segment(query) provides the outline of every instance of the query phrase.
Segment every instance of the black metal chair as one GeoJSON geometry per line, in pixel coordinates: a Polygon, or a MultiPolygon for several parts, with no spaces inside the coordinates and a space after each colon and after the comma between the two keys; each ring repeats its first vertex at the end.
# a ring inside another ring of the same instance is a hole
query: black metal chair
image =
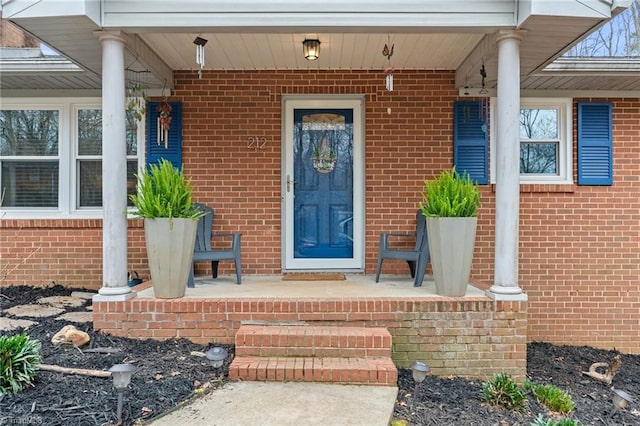
{"type": "MultiPolygon", "coordinates": [[[[235,264],[237,284],[241,284],[241,233],[229,233],[221,234],[212,232],[213,221],[214,217],[214,209],[203,204],[194,203],[197,207],[205,212],[205,215],[200,218],[198,222],[196,239],[194,248],[193,259],[193,263],[200,262],[211,261],[212,271],[212,277],[217,279],[219,261],[226,260],[233,260],[235,264]],[[231,238],[231,248],[221,249],[212,248],[211,242],[213,238],[231,238]]],[[[192,266],[188,281],[188,287],[194,287],[194,273],[192,266]]]]}
{"type": "Polygon", "coordinates": [[[429,248],[427,238],[426,220],[421,211],[418,210],[416,216],[416,233],[384,233],[380,235],[378,261],[375,281],[378,282],[381,271],[383,259],[389,259],[404,260],[408,263],[411,275],[414,280],[414,286],[418,287],[422,285],[423,280],[427,265],[430,259],[429,248]],[[405,248],[396,249],[390,247],[390,240],[392,237],[405,238],[415,237],[415,244],[413,249],[405,248]]]}

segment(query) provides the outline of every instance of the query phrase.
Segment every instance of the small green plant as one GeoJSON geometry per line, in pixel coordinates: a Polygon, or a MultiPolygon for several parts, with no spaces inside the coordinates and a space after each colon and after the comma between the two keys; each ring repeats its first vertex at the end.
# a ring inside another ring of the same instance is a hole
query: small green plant
{"type": "Polygon", "coordinates": [[[525,380],[524,385],[525,389],[532,392],[538,402],[544,405],[552,411],[563,414],[569,413],[574,409],[575,405],[570,395],[553,385],[546,385],[536,384],[528,380],[525,380]]]}
{"type": "Polygon", "coordinates": [[[520,412],[524,412],[527,407],[527,398],[523,389],[507,374],[503,373],[495,375],[491,380],[483,383],[481,392],[482,396],[490,403],[494,405],[498,405],[520,412]]]}
{"type": "Polygon", "coordinates": [[[337,155],[336,151],[332,148],[330,149],[322,150],[318,147],[314,147],[313,150],[313,158],[316,159],[323,158],[336,159],[337,155]]]}
{"type": "Polygon", "coordinates": [[[424,182],[423,200],[420,204],[420,208],[424,216],[429,217],[476,217],[478,208],[480,204],[480,197],[478,188],[473,182],[468,174],[460,175],[453,166],[451,171],[443,171],[439,177],[424,182]]]}
{"type": "Polygon", "coordinates": [[[542,414],[538,414],[538,415],[533,423],[531,423],[531,426],[582,426],[581,422],[577,420],[569,418],[564,418],[553,420],[555,419],[547,419],[542,416],[542,414]]]}
{"type": "Polygon", "coordinates": [[[137,175],[137,183],[136,194],[130,196],[131,201],[138,211],[133,214],[145,218],[191,218],[196,219],[203,215],[202,211],[192,204],[192,187],[191,180],[185,178],[182,170],[177,168],[168,160],[162,159],[159,164],[151,164],[148,171],[144,171],[137,175]]]}
{"type": "Polygon", "coordinates": [[[33,379],[38,369],[39,364],[41,360],[39,352],[41,345],[37,340],[33,340],[28,336],[24,334],[12,336],[0,336],[0,395],[4,393],[11,395],[19,392],[28,386],[33,386],[33,379]]]}

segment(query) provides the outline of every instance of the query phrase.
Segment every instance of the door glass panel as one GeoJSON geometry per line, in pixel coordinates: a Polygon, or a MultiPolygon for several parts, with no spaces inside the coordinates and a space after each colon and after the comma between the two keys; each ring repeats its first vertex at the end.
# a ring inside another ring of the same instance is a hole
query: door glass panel
{"type": "Polygon", "coordinates": [[[300,109],[294,111],[294,174],[295,178],[294,191],[294,258],[353,258],[353,111],[349,109],[313,110],[300,109]]]}

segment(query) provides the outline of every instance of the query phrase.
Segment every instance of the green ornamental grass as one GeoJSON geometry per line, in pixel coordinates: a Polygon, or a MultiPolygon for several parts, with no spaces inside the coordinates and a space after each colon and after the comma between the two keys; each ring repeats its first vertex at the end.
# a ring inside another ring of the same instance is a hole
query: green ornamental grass
{"type": "Polygon", "coordinates": [[[177,168],[168,160],[163,159],[157,164],[151,164],[147,170],[137,174],[137,185],[136,194],[129,197],[138,211],[133,214],[143,218],[189,218],[196,219],[203,215],[202,211],[193,205],[192,198],[192,184],[190,179],[186,179],[182,170],[177,168]]]}
{"type": "Polygon", "coordinates": [[[544,405],[552,411],[563,414],[568,414],[574,409],[575,405],[570,395],[553,385],[546,385],[536,384],[528,380],[525,380],[524,385],[525,389],[532,391],[537,401],[544,405]]]}
{"type": "Polygon", "coordinates": [[[39,351],[41,346],[39,342],[24,334],[12,336],[0,335],[0,395],[5,393],[10,395],[18,393],[28,386],[33,386],[33,380],[38,369],[41,359],[39,351]]]}
{"type": "Polygon", "coordinates": [[[496,374],[491,380],[483,383],[481,393],[484,399],[494,405],[499,405],[512,410],[523,412],[527,409],[527,397],[523,389],[506,373],[496,374]]]}
{"type": "Polygon", "coordinates": [[[480,203],[480,195],[477,186],[473,182],[468,174],[460,175],[453,166],[452,171],[444,170],[438,178],[424,181],[424,185],[423,200],[420,204],[420,208],[424,216],[429,217],[476,217],[478,208],[480,203]]]}

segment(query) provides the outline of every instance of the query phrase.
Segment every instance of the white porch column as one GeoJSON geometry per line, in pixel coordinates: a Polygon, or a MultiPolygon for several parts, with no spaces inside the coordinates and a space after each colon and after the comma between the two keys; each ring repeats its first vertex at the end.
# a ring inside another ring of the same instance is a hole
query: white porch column
{"type": "Polygon", "coordinates": [[[98,295],[109,296],[127,295],[123,298],[134,297],[128,285],[127,274],[127,171],[126,144],[124,40],[118,31],[113,32],[99,32],[99,39],[102,45],[102,179],[103,217],[103,283],[98,295]]]}
{"type": "Polygon", "coordinates": [[[522,291],[518,283],[519,225],[519,183],[520,169],[519,165],[520,155],[519,129],[520,91],[520,74],[519,47],[523,35],[521,31],[505,30],[498,33],[496,41],[498,46],[497,100],[496,164],[495,251],[494,285],[489,289],[489,296],[496,298],[504,298],[511,295],[521,295],[522,291]]]}

